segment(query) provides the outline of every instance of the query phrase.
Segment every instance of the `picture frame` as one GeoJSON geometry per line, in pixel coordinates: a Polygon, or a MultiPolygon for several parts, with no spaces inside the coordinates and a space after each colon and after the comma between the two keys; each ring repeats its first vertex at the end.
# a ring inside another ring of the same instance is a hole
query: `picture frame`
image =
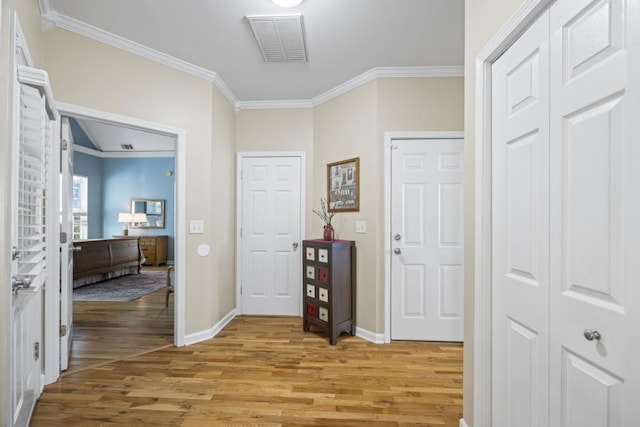
{"type": "Polygon", "coordinates": [[[327,164],[327,203],[329,212],[359,212],[359,157],[327,164]]]}

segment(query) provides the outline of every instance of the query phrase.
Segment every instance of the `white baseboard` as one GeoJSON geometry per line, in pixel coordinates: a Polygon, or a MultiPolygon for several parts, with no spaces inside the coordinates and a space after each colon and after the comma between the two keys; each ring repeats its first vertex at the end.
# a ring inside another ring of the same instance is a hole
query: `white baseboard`
{"type": "Polygon", "coordinates": [[[461,418],[459,422],[459,427],[469,427],[469,426],[464,419],[465,418],[461,418]]]}
{"type": "Polygon", "coordinates": [[[210,329],[186,335],[185,338],[185,345],[189,345],[204,341],[210,339],[214,337],[232,320],[236,317],[236,309],[234,309],[225,316],[215,325],[210,329]]]}
{"type": "Polygon", "coordinates": [[[381,334],[375,333],[359,327],[356,327],[356,336],[357,336],[373,343],[378,344],[384,344],[384,334],[381,334]]]}

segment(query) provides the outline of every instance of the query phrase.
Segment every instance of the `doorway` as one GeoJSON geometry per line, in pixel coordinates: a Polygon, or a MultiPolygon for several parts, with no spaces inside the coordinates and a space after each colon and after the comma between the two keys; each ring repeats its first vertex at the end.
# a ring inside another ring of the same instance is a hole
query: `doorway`
{"type": "MultiPolygon", "coordinates": [[[[175,171],[171,172],[175,174],[174,198],[175,204],[175,214],[173,224],[175,237],[174,244],[174,255],[175,268],[174,291],[170,300],[173,304],[173,330],[171,342],[177,346],[184,345],[184,272],[182,267],[184,266],[185,210],[185,159],[186,149],[185,145],[186,137],[184,130],[174,128],[160,124],[108,113],[79,106],[60,103],[58,106],[62,115],[79,119],[93,121],[103,124],[132,129],[142,132],[149,132],[173,138],[175,142],[175,171]]],[[[62,318],[66,317],[62,314],[62,318]]]]}
{"type": "Polygon", "coordinates": [[[462,168],[463,132],[386,132],[385,138],[385,342],[398,339],[446,341],[462,341],[463,276],[462,203],[462,168]]]}

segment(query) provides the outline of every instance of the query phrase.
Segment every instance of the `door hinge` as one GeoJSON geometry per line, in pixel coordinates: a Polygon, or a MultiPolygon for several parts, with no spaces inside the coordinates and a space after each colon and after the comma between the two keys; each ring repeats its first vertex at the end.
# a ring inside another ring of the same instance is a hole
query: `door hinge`
{"type": "Polygon", "coordinates": [[[243,293],[243,288],[241,284],[240,291],[241,296],[243,293]]]}
{"type": "Polygon", "coordinates": [[[34,360],[38,361],[40,354],[40,349],[39,351],[40,344],[39,342],[35,342],[34,345],[34,354],[33,352],[34,360]]]}
{"type": "Polygon", "coordinates": [[[241,170],[241,180],[243,180],[243,170],[241,170]]]}
{"type": "Polygon", "coordinates": [[[67,233],[65,232],[60,232],[60,243],[63,244],[67,243],[67,233]]]}
{"type": "Polygon", "coordinates": [[[240,233],[240,237],[243,237],[243,229],[241,226],[240,233]]]}
{"type": "Polygon", "coordinates": [[[63,337],[67,335],[67,325],[60,325],[59,334],[60,337],[63,337]]]}
{"type": "Polygon", "coordinates": [[[61,151],[65,151],[68,150],[68,142],[64,139],[62,139],[60,144],[61,148],[61,151]]]}

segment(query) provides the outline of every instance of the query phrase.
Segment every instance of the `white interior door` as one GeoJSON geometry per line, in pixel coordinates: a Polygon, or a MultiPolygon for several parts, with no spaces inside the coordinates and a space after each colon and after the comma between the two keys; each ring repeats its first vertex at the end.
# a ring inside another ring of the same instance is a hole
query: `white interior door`
{"type": "Polygon", "coordinates": [[[72,210],[73,172],[73,139],[68,118],[64,116],[61,120],[61,152],[60,175],[61,209],[61,232],[60,255],[60,324],[61,328],[60,345],[60,360],[61,370],[67,370],[73,337],[73,249],[73,214],[72,210]]]}
{"type": "Polygon", "coordinates": [[[300,293],[301,267],[300,245],[301,241],[301,157],[242,157],[241,164],[241,263],[241,310],[243,314],[284,315],[301,315],[301,297],[300,293]]]}
{"type": "Polygon", "coordinates": [[[551,181],[551,296],[551,402],[551,426],[584,427],[640,426],[640,269],[640,173],[640,151],[638,147],[640,112],[640,1],[604,0],[565,0],[551,6],[551,181]],[[592,336],[597,330],[600,338],[592,336]]]}
{"type": "Polygon", "coordinates": [[[395,140],[391,143],[397,148],[391,149],[391,228],[392,232],[391,277],[391,339],[403,340],[462,341],[463,329],[463,141],[459,139],[425,139],[421,140],[395,140]]]}

